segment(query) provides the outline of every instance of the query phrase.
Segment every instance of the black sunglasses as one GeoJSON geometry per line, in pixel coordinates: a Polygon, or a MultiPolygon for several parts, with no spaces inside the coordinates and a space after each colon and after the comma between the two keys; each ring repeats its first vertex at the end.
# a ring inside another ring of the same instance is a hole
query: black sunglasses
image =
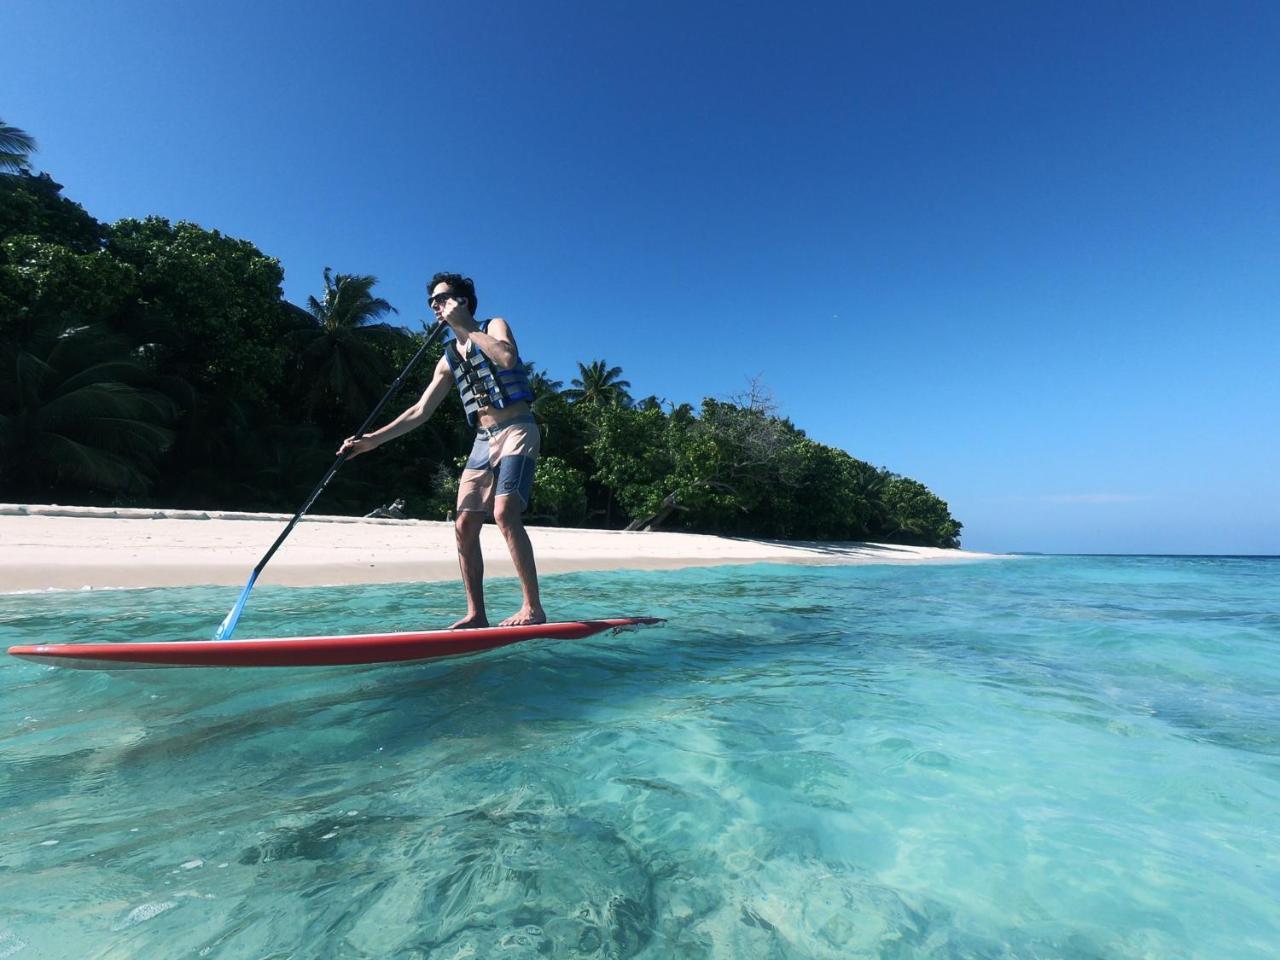
{"type": "Polygon", "coordinates": [[[430,297],[428,301],[430,307],[434,307],[445,302],[450,299],[460,299],[457,294],[451,291],[445,291],[430,297]]]}

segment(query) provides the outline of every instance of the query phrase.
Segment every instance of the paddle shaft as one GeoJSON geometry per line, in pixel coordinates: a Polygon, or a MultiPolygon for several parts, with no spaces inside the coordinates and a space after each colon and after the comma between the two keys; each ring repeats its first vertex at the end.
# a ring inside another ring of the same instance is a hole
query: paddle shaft
{"type": "MultiPolygon", "coordinates": [[[[350,456],[345,452],[340,454],[319,483],[254,569],[249,583],[253,582],[302,517],[307,512],[341,466],[350,456]]],[[[408,375],[418,363],[436,339],[448,326],[440,320],[429,332],[420,348],[370,413],[354,436],[358,438],[364,435],[389,399],[396,393],[408,375]]]]}

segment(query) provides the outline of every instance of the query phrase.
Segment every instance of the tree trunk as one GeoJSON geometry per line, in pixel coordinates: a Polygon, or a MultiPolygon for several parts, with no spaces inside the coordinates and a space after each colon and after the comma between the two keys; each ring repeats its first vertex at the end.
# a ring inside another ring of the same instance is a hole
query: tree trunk
{"type": "Polygon", "coordinates": [[[660,508],[656,513],[647,518],[636,520],[626,526],[624,530],[656,530],[659,525],[667,520],[671,514],[677,510],[683,510],[687,509],[678,503],[675,493],[669,495],[664,499],[660,508]]]}

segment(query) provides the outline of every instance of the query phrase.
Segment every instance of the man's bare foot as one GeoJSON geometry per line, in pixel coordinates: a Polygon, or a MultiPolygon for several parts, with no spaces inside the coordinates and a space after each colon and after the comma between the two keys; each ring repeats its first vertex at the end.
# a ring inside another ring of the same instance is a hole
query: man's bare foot
{"type": "Polygon", "coordinates": [[[450,629],[472,629],[485,628],[489,626],[487,618],[484,614],[470,614],[451,625],[450,629]]]}
{"type": "Polygon", "coordinates": [[[533,625],[546,623],[546,614],[540,606],[532,607],[526,605],[514,614],[501,622],[500,626],[514,626],[533,625]]]}

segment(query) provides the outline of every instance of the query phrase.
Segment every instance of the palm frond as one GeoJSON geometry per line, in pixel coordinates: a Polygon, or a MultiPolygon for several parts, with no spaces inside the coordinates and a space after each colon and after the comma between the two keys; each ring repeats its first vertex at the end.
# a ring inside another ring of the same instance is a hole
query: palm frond
{"type": "Polygon", "coordinates": [[[318,301],[313,297],[308,298],[309,309],[326,331],[357,327],[374,323],[389,313],[399,313],[386,299],[372,296],[372,289],[378,282],[376,277],[369,275],[334,274],[331,268],[326,267],[324,273],[325,288],[323,301],[318,301]]]}
{"type": "Polygon", "coordinates": [[[0,121],[0,170],[11,172],[21,172],[28,168],[30,155],[37,150],[36,141],[31,135],[18,128],[0,121]]]}
{"type": "Polygon", "coordinates": [[[84,487],[131,493],[143,493],[149,488],[149,480],[138,466],[125,457],[58,434],[47,434],[43,441],[36,472],[47,480],[64,483],[69,480],[84,487]]]}

